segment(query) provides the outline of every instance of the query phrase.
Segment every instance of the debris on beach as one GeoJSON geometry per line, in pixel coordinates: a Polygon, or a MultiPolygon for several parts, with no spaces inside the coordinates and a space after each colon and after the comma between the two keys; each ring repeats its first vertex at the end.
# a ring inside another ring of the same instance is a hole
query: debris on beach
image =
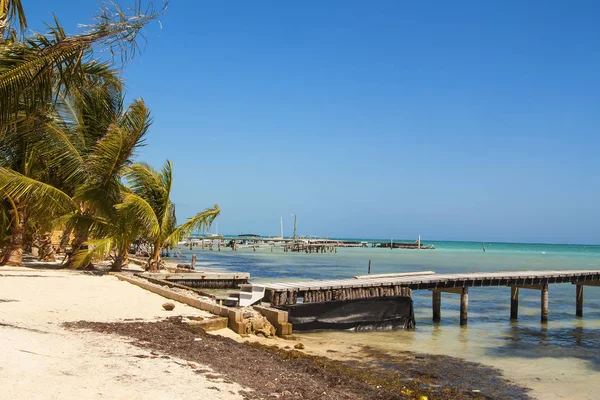
{"type": "Polygon", "coordinates": [[[240,343],[228,338],[195,332],[179,317],[171,317],[165,320],[154,322],[107,323],[80,321],[63,325],[71,329],[91,329],[97,332],[122,335],[134,339],[133,344],[160,355],[180,358],[197,366],[196,371],[208,368],[253,391],[245,394],[246,399],[264,399],[275,393],[283,399],[318,399],[323,400],[356,399],[388,400],[429,399],[444,400],[467,399],[480,400],[529,399],[528,389],[515,385],[503,378],[497,369],[446,356],[430,355],[422,359],[415,358],[413,353],[398,353],[394,355],[363,347],[363,360],[340,361],[312,355],[294,349],[288,350],[256,342],[240,343]],[[486,388],[485,393],[474,393],[472,387],[486,388]]]}
{"type": "Polygon", "coordinates": [[[300,349],[299,350],[305,349],[305,347],[302,343],[298,343],[294,345],[295,350],[296,349],[300,349]]]}
{"type": "Polygon", "coordinates": [[[250,334],[252,333],[258,336],[268,338],[272,338],[276,336],[276,329],[262,314],[252,309],[250,309],[243,314],[246,334],[250,334]]]}
{"type": "Polygon", "coordinates": [[[171,311],[175,308],[175,304],[171,302],[167,302],[162,305],[162,306],[165,310],[170,311],[171,311]]]}

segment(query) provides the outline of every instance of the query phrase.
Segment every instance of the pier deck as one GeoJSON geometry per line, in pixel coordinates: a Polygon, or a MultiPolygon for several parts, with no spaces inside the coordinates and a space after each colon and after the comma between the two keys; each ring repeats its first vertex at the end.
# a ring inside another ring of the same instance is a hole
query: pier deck
{"type": "Polygon", "coordinates": [[[600,271],[592,270],[573,270],[569,271],[516,271],[484,273],[446,274],[430,274],[393,277],[386,277],[371,279],[354,279],[356,278],[333,280],[313,280],[279,283],[265,283],[264,285],[268,291],[278,292],[289,291],[306,291],[329,290],[353,288],[366,288],[388,286],[400,286],[407,287],[413,290],[428,289],[438,289],[464,287],[497,286],[530,285],[600,281],[600,271]]]}
{"type": "Polygon", "coordinates": [[[511,287],[511,319],[518,318],[518,297],[519,289],[532,289],[541,291],[541,321],[548,322],[548,285],[566,283],[577,285],[576,294],[576,315],[580,318],[583,314],[583,286],[600,286],[600,270],[568,270],[566,271],[513,271],[486,273],[434,274],[430,272],[422,275],[386,276],[368,279],[313,280],[264,284],[266,291],[266,299],[274,306],[289,306],[299,303],[313,303],[393,296],[412,296],[412,290],[432,290],[433,321],[440,321],[441,292],[461,294],[461,304],[460,323],[464,326],[467,322],[468,296],[468,287],[511,287]]]}

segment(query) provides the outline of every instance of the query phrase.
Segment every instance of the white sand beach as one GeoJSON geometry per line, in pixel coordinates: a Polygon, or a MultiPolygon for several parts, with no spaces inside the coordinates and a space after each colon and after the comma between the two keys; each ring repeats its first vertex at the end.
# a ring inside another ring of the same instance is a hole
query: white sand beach
{"type": "Polygon", "coordinates": [[[125,338],[80,331],[74,332],[61,327],[62,322],[82,320],[113,322],[135,319],[153,320],[176,315],[204,316],[203,312],[180,303],[170,312],[163,310],[164,298],[108,275],[98,276],[71,271],[18,267],[0,267],[0,392],[5,399],[145,399],[241,399],[240,386],[234,383],[225,383],[206,367],[171,357],[165,358],[129,344],[125,338]]]}

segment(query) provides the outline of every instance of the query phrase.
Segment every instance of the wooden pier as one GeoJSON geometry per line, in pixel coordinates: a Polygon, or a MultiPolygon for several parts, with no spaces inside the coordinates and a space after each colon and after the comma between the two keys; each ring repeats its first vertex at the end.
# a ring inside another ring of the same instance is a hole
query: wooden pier
{"type": "Polygon", "coordinates": [[[237,273],[221,272],[205,272],[196,271],[184,273],[150,273],[146,272],[139,275],[141,276],[166,281],[193,288],[217,289],[234,288],[238,288],[240,285],[247,284],[250,277],[250,273],[235,272],[237,273]]]}
{"type": "Polygon", "coordinates": [[[572,270],[570,271],[515,271],[488,273],[436,274],[429,271],[423,273],[391,274],[376,276],[361,276],[354,279],[344,279],[320,281],[315,280],[264,284],[266,291],[265,299],[273,306],[288,306],[300,303],[315,303],[395,296],[412,296],[412,290],[432,290],[432,310],[434,323],[441,320],[441,293],[447,293],[461,295],[460,308],[460,325],[466,325],[468,318],[468,288],[473,287],[510,287],[510,319],[518,319],[518,298],[520,289],[539,290],[541,294],[541,323],[548,322],[548,307],[549,285],[564,283],[576,285],[575,295],[576,299],[576,317],[583,317],[583,286],[600,286],[600,270],[572,270]]]}

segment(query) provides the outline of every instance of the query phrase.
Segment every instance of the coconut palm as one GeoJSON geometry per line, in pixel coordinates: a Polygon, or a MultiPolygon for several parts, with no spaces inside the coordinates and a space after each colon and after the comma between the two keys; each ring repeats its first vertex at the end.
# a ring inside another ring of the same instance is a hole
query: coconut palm
{"type": "Polygon", "coordinates": [[[96,19],[96,24],[89,26],[87,33],[68,36],[56,18],[47,35],[36,34],[21,41],[15,39],[15,35],[7,35],[10,23],[18,20],[22,28],[27,26],[20,0],[0,0],[0,125],[9,122],[23,109],[27,112],[45,105],[52,104],[57,98],[57,81],[60,89],[70,90],[79,86],[84,81],[82,64],[92,51],[92,45],[96,44],[109,50],[111,54],[120,56],[121,63],[132,57],[138,49],[137,40],[141,29],[150,21],[156,18],[166,7],[166,3],[157,13],[150,4],[145,10],[140,9],[141,3],[137,3],[138,7],[130,8],[127,13],[112,3],[102,7],[96,19]]]}
{"type": "Polygon", "coordinates": [[[158,270],[161,250],[168,245],[175,246],[180,240],[194,231],[203,227],[209,228],[213,221],[221,213],[218,204],[206,209],[179,226],[176,225],[175,206],[171,200],[171,194],[173,179],[171,161],[167,160],[165,164],[160,171],[153,168],[145,163],[139,163],[128,168],[125,176],[129,183],[132,192],[124,194],[124,202],[116,207],[117,209],[135,215],[143,229],[143,233],[153,244],[153,251],[149,258],[147,268],[151,270],[158,270]]]}
{"type": "MultiPolygon", "coordinates": [[[[84,169],[86,156],[102,136],[102,128],[106,134],[107,125],[116,120],[116,115],[122,108],[121,82],[109,65],[91,60],[83,64],[85,84],[73,93],[60,92],[60,96],[62,100],[55,105],[19,113],[12,123],[0,125],[0,167],[36,181],[48,184],[73,197],[75,189],[85,181],[84,169]],[[94,108],[94,113],[88,113],[86,118],[79,115],[69,118],[68,113],[94,108]],[[106,94],[103,96],[85,96],[90,92],[106,94]],[[85,128],[77,129],[84,123],[94,126],[85,128]],[[110,107],[110,98],[118,105],[110,107]],[[81,106],[88,103],[89,107],[81,106]],[[99,121],[105,121],[103,126],[99,121]],[[96,109],[103,109],[103,113],[96,109]]],[[[0,263],[7,263],[20,266],[25,236],[32,237],[32,231],[26,236],[25,227],[35,228],[34,238],[44,238],[50,233],[39,230],[51,228],[49,222],[61,209],[48,209],[42,204],[31,204],[27,202],[40,200],[21,195],[10,197],[7,192],[0,192],[0,196],[10,205],[7,212],[11,215],[7,231],[8,235],[3,247],[8,247],[0,263]]],[[[0,179],[6,185],[17,175],[4,173],[2,169],[0,179]]]]}
{"type": "MultiPolygon", "coordinates": [[[[39,154],[43,154],[47,160],[44,171],[53,171],[52,178],[44,180],[20,170],[6,167],[0,169],[0,193],[28,206],[29,211],[55,218],[55,226],[71,229],[74,235],[72,246],[73,252],[66,264],[71,267],[79,266],[74,257],[90,238],[102,238],[115,235],[114,228],[121,225],[114,205],[123,202],[121,177],[125,166],[130,165],[138,147],[143,144],[143,138],[151,123],[150,113],[142,100],[135,100],[127,109],[123,111],[121,94],[116,91],[112,96],[108,96],[98,106],[97,95],[90,94],[90,101],[79,99],[69,104],[73,114],[72,122],[61,119],[47,122],[43,131],[42,139],[35,142],[39,154]],[[57,202],[61,203],[62,207],[56,207],[57,202]]],[[[14,234],[22,238],[22,229],[15,225],[14,234]]],[[[12,135],[17,139],[25,140],[29,135],[12,135]]],[[[93,91],[107,92],[101,87],[96,87],[93,91]]],[[[22,240],[20,238],[19,246],[22,254],[22,240]]]]}
{"type": "MultiPolygon", "coordinates": [[[[85,247],[89,239],[103,239],[107,237],[129,237],[129,226],[123,224],[122,219],[128,220],[126,212],[118,213],[114,206],[122,202],[124,188],[120,180],[125,167],[131,164],[137,148],[143,144],[143,138],[151,123],[150,113],[142,100],[135,100],[126,111],[111,109],[102,116],[111,115],[115,118],[112,124],[106,126],[104,134],[87,152],[72,150],[72,159],[66,159],[74,165],[63,168],[68,177],[67,182],[75,182],[72,199],[79,206],[72,213],[64,215],[60,220],[62,225],[73,230],[72,255],[69,259],[67,266],[86,266],[90,260],[80,256],[80,250],[85,247]]],[[[100,133],[105,121],[98,118],[98,114],[92,114],[97,118],[87,122],[86,117],[81,117],[82,126],[78,125],[81,136],[81,141],[85,143],[85,131],[89,137],[100,133]]],[[[120,251],[125,246],[118,240],[120,251]]],[[[119,255],[124,256],[122,250],[119,255]]],[[[94,246],[99,247],[97,242],[94,246]]]]}

